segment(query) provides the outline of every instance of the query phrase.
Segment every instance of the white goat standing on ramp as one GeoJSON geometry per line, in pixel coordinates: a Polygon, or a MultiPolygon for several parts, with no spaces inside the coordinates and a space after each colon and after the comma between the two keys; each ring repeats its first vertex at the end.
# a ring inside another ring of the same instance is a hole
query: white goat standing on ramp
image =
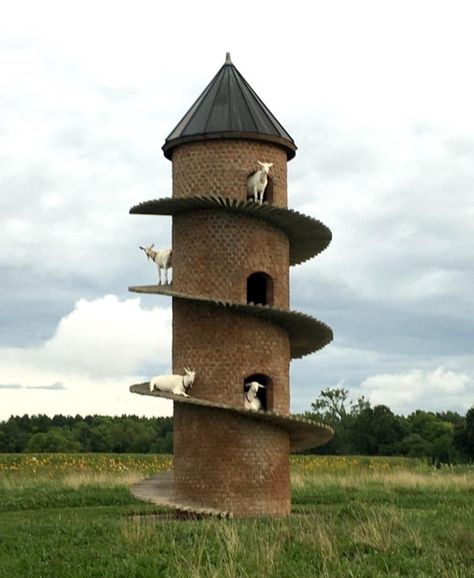
{"type": "Polygon", "coordinates": [[[165,270],[164,271],[165,281],[166,286],[168,283],[168,269],[172,267],[171,261],[172,249],[153,250],[154,244],[149,245],[151,246],[145,247],[140,246],[139,248],[145,251],[147,258],[155,262],[158,269],[159,283],[157,284],[161,285],[161,269],[165,270]]]}
{"type": "Polygon", "coordinates": [[[190,397],[186,392],[187,389],[192,387],[195,377],[196,372],[185,367],[185,375],[167,375],[155,376],[150,381],[150,392],[156,390],[186,397],[190,397]]]}
{"type": "Polygon", "coordinates": [[[257,396],[259,388],[265,388],[265,386],[255,381],[246,384],[250,389],[245,393],[244,398],[244,408],[250,410],[258,411],[262,409],[262,404],[259,398],[257,396]]]}
{"type": "Polygon", "coordinates": [[[264,193],[268,183],[268,179],[267,176],[271,167],[273,166],[273,163],[268,163],[257,161],[257,163],[261,168],[247,178],[247,191],[248,195],[253,195],[254,201],[262,205],[264,193]]]}

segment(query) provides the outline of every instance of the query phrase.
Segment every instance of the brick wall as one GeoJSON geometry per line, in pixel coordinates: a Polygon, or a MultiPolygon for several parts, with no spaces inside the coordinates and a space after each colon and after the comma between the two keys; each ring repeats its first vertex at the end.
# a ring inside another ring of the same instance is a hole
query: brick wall
{"type": "Polygon", "coordinates": [[[267,273],[273,280],[273,306],[287,310],[289,295],[289,244],[287,236],[278,229],[261,220],[216,210],[193,212],[174,217],[172,238],[173,256],[173,286],[175,290],[196,295],[202,295],[211,298],[247,303],[247,278],[253,273],[261,271],[267,273]]]}
{"type": "Polygon", "coordinates": [[[273,204],[287,207],[287,156],[285,150],[275,145],[253,141],[237,140],[211,140],[209,141],[184,144],[173,150],[172,158],[173,168],[173,197],[187,197],[199,195],[216,195],[245,200],[247,196],[247,188],[246,184],[248,175],[258,169],[257,161],[275,163],[268,174],[272,177],[273,185],[273,204]]]}
{"type": "Polygon", "coordinates": [[[234,512],[235,516],[276,515],[288,515],[290,511],[289,444],[288,432],[272,425],[233,414],[228,411],[196,407],[174,403],[174,444],[175,492],[177,497],[189,499],[206,506],[234,512]]]}
{"type": "MultiPolygon", "coordinates": [[[[174,403],[174,450],[175,490],[177,497],[195,501],[205,506],[231,511],[237,516],[256,515],[286,515],[290,512],[289,439],[287,432],[273,425],[228,411],[174,403]]],[[[196,380],[189,393],[194,397],[233,406],[244,407],[244,379],[253,374],[262,374],[271,378],[267,393],[268,409],[283,413],[289,412],[289,380],[290,344],[287,332],[276,324],[209,305],[173,298],[173,371],[180,374],[186,366],[196,370],[196,380]]],[[[247,303],[247,277],[259,270],[273,278],[274,307],[288,308],[289,292],[289,245],[287,237],[278,229],[259,219],[209,209],[173,217],[173,286],[175,290],[201,297],[247,303]]],[[[273,204],[287,207],[287,157],[284,150],[274,145],[242,140],[215,140],[180,145],[173,152],[173,197],[184,197],[212,194],[241,199],[247,198],[246,179],[256,168],[256,161],[271,162],[273,204]]]]}
{"type": "Polygon", "coordinates": [[[181,373],[186,366],[197,371],[195,383],[189,393],[198,398],[243,408],[244,396],[243,384],[246,377],[253,374],[264,374],[272,380],[271,391],[267,392],[267,399],[270,403],[269,409],[282,413],[289,413],[289,380],[290,344],[287,332],[276,324],[249,316],[243,316],[204,304],[194,304],[181,299],[173,298],[173,373],[181,373]]]}

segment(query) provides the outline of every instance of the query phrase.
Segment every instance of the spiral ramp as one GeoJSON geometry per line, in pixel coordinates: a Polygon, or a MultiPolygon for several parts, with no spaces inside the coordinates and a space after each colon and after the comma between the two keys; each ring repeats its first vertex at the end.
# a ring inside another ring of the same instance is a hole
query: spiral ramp
{"type": "MultiPolygon", "coordinates": [[[[238,456],[242,443],[228,440],[253,438],[258,440],[256,451],[247,447],[244,461],[254,460],[249,475],[261,479],[268,492],[274,487],[289,487],[289,481],[280,479],[289,468],[289,451],[305,450],[327,442],[335,433],[329,426],[289,414],[289,391],[286,402],[265,411],[244,410],[243,396],[229,395],[201,384],[188,391],[190,398],[151,390],[147,382],[130,386],[130,391],[136,394],[169,399],[174,402],[175,422],[175,474],[167,474],[143,481],[133,487],[132,492],[138,498],[172,508],[179,514],[186,516],[214,516],[225,517],[255,515],[285,515],[279,504],[277,494],[274,503],[264,497],[262,509],[255,508],[243,485],[240,496],[230,498],[215,489],[216,481],[225,488],[232,483],[226,480],[226,475],[236,477],[243,462],[238,456]],[[226,440],[223,448],[208,439],[216,432],[226,440]],[[288,455],[274,473],[270,463],[278,462],[282,453],[288,455]],[[201,436],[204,446],[193,445],[197,436],[201,436]],[[205,477],[209,474],[212,479],[211,489],[206,486],[205,477]],[[266,470],[254,458],[255,453],[261,456],[266,470]],[[275,452],[268,450],[274,440],[276,448],[275,452]],[[230,466],[233,454],[235,464],[230,466]],[[195,490],[186,490],[191,485],[195,490]]],[[[173,298],[173,315],[189,316],[203,324],[203,334],[206,335],[206,322],[217,329],[222,325],[229,327],[239,323],[250,328],[242,339],[241,350],[245,349],[254,326],[276,341],[288,342],[289,359],[301,358],[322,348],[332,340],[333,335],[330,327],[309,315],[272,305],[257,305],[225,298],[212,291],[180,290],[172,285],[129,286],[131,292],[168,296],[173,298]]],[[[287,208],[213,195],[182,198],[164,198],[141,203],[130,210],[131,214],[180,216],[219,214],[262,224],[288,239],[290,265],[302,263],[324,250],[331,241],[331,232],[324,224],[310,217],[287,208]]],[[[193,348],[178,330],[180,346],[173,356],[173,366],[178,365],[192,353],[193,348]]],[[[223,338],[221,334],[213,343],[214,350],[223,338]]],[[[173,258],[179,250],[173,239],[173,258]]],[[[207,363],[201,356],[201,364],[207,363]]]]}

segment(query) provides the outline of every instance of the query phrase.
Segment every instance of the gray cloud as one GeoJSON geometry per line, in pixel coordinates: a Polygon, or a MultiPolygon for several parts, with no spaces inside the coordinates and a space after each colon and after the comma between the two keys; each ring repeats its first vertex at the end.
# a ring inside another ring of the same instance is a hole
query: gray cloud
{"type": "Polygon", "coordinates": [[[19,384],[0,384],[0,389],[16,389],[14,390],[22,389],[45,390],[56,391],[65,390],[67,389],[62,382],[56,382],[49,385],[44,385],[26,386],[19,384]]]}
{"type": "MultiPolygon", "coordinates": [[[[292,308],[314,315],[334,327],[335,342],[317,354],[293,363],[292,374],[298,386],[292,393],[294,408],[307,409],[315,388],[343,382],[355,390],[370,376],[407,373],[420,366],[428,376],[438,365],[474,376],[469,358],[474,340],[474,322],[468,313],[474,309],[474,247],[472,239],[474,142],[471,135],[471,96],[467,86],[456,91],[456,102],[438,86],[440,76],[449,79],[450,70],[437,70],[431,87],[429,73],[412,91],[408,105],[404,100],[406,77],[397,77],[397,70],[408,70],[416,60],[417,44],[407,51],[411,59],[387,68],[381,45],[379,73],[384,77],[374,82],[373,66],[379,56],[370,49],[370,59],[364,58],[364,43],[353,42],[350,50],[322,29],[307,47],[299,46],[300,67],[285,69],[288,81],[281,83],[282,54],[268,62],[268,74],[261,76],[261,63],[243,41],[234,57],[244,75],[291,133],[300,149],[289,167],[289,205],[324,221],[334,232],[334,241],[321,256],[292,270],[292,308]],[[312,70],[301,92],[301,69],[312,70]],[[331,57],[318,60],[316,42],[331,57]]],[[[128,285],[156,282],[156,271],[137,246],[154,241],[157,246],[170,246],[170,219],[128,215],[134,203],[171,194],[171,165],[159,151],[164,139],[214,73],[214,46],[203,47],[200,54],[176,51],[173,59],[155,59],[160,50],[144,50],[140,42],[123,47],[122,32],[108,39],[120,68],[103,56],[102,37],[90,37],[90,54],[82,51],[82,37],[61,37],[61,54],[51,47],[46,35],[58,33],[45,22],[41,33],[25,30],[21,39],[7,38],[22,26],[9,26],[4,35],[11,68],[1,77],[14,79],[2,91],[0,170],[0,228],[3,237],[0,258],[0,347],[37,347],[51,338],[59,322],[80,299],[96,300],[108,293],[129,298],[128,285]]],[[[157,35],[150,29],[150,41],[166,43],[166,34],[157,35]]],[[[144,295],[142,308],[152,308],[158,300],[144,295]]],[[[434,56],[439,45],[437,32],[430,40],[434,56]]],[[[128,31],[128,14],[116,13],[119,19],[128,31]]],[[[158,368],[151,363],[142,367],[145,374],[158,368]]],[[[421,78],[417,69],[412,79],[421,78]]]]}
{"type": "Polygon", "coordinates": [[[403,353],[408,356],[414,353],[421,355],[464,355],[471,352],[474,341],[474,321],[470,316],[462,315],[462,310],[442,312],[443,299],[428,299],[419,303],[387,303],[360,297],[346,287],[316,277],[311,279],[302,275],[292,286],[292,308],[304,311],[329,324],[333,329],[336,342],[341,342],[347,347],[373,348],[380,351],[403,353]]]}
{"type": "Polygon", "coordinates": [[[30,386],[25,386],[26,389],[40,389],[56,391],[63,390],[67,389],[63,384],[62,382],[56,382],[50,385],[30,386]]]}

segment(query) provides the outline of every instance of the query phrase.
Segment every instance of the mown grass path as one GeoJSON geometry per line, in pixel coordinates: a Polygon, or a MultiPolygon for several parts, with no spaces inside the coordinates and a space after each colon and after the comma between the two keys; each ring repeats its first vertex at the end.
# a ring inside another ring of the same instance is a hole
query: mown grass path
{"type": "Polygon", "coordinates": [[[468,467],[434,470],[415,460],[375,458],[296,456],[292,457],[293,517],[282,519],[175,521],[163,510],[137,501],[128,493],[128,486],[141,478],[173,467],[170,456],[52,455],[0,455],[0,578],[96,578],[218,577],[223,578],[256,577],[301,578],[321,576],[335,578],[388,576],[466,578],[474,577],[474,470],[468,467]]]}

